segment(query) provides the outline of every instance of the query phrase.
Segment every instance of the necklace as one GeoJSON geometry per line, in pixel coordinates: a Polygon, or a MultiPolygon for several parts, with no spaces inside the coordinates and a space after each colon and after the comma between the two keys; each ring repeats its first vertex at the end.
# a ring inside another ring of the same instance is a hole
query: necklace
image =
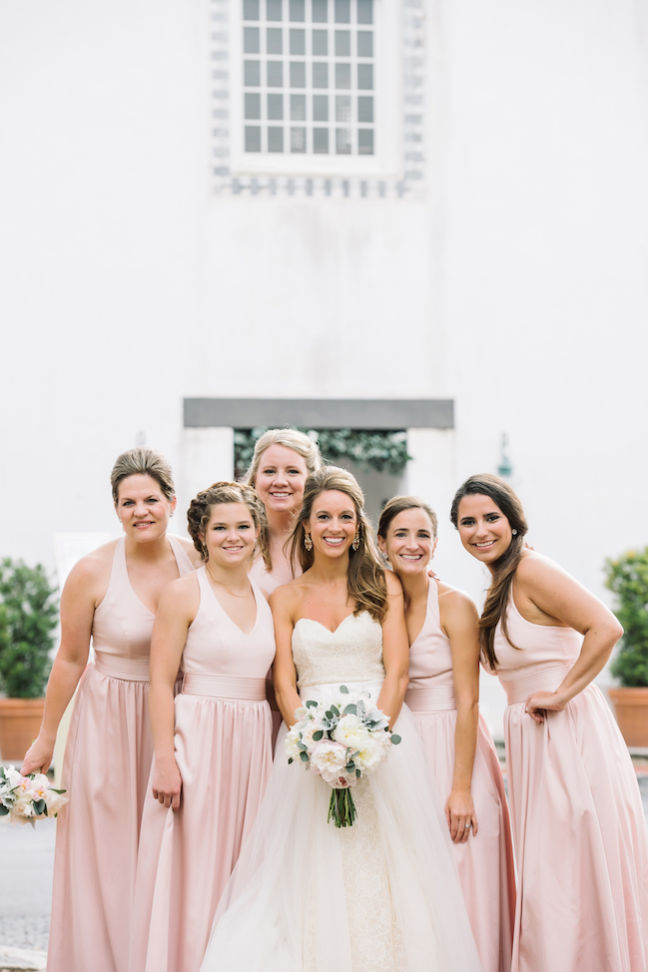
{"type": "Polygon", "coordinates": [[[241,599],[249,597],[252,592],[252,589],[248,582],[249,587],[247,592],[243,594],[238,594],[232,591],[223,583],[215,579],[209,570],[208,566],[206,564],[206,572],[210,579],[212,583],[221,587],[231,596],[241,599]]]}

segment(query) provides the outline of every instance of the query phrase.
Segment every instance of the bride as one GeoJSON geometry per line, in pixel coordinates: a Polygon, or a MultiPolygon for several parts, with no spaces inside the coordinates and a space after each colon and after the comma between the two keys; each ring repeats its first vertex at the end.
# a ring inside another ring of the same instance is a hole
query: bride
{"type": "Polygon", "coordinates": [[[277,644],[274,673],[277,699],[287,725],[295,723],[295,710],[309,699],[328,700],[344,683],[352,693],[367,691],[402,738],[377,770],[353,788],[358,817],[352,827],[337,829],[326,820],[330,789],[317,775],[298,764],[288,765],[281,728],[276,757],[264,803],[220,904],[202,968],[206,972],[320,972],[333,968],[353,972],[469,972],[480,968],[465,909],[440,803],[431,788],[411,715],[404,705],[409,658],[401,586],[395,577],[383,571],[363,509],[364,497],[355,479],[347,471],[330,466],[313,473],[306,482],[303,505],[292,535],[292,553],[298,553],[304,574],[271,595],[277,644]]]}

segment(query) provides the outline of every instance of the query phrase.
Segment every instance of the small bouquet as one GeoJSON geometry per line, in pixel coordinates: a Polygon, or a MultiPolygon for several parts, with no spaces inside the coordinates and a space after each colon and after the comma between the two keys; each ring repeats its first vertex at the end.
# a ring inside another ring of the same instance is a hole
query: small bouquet
{"type": "Polygon", "coordinates": [[[63,794],[67,791],[53,788],[50,784],[47,776],[41,773],[34,773],[24,776],[11,766],[0,766],[0,817],[8,815],[12,822],[31,823],[33,827],[35,820],[50,816],[56,816],[61,807],[69,801],[63,794]]]}
{"type": "Polygon", "coordinates": [[[392,745],[401,743],[401,737],[390,731],[386,715],[372,703],[367,692],[351,698],[348,687],[342,684],[339,690],[339,697],[332,702],[326,703],[309,700],[296,712],[297,721],[288,731],[285,741],[289,764],[299,759],[307,769],[311,768],[332,787],[327,822],[333,821],[336,827],[352,826],[357,814],[351,789],[362,776],[372,773],[386,756],[392,745]]]}

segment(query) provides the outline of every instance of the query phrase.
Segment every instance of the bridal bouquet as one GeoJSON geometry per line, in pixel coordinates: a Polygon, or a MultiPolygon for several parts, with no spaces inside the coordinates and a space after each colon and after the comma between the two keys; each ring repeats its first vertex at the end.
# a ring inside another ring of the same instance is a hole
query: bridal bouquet
{"type": "Polygon", "coordinates": [[[40,773],[23,776],[14,768],[9,766],[0,766],[0,817],[9,815],[10,821],[34,824],[35,820],[49,816],[56,816],[61,807],[69,801],[64,795],[65,790],[59,790],[50,786],[47,776],[40,773]]]}
{"type": "Polygon", "coordinates": [[[327,819],[327,823],[333,820],[336,827],[352,826],[357,814],[351,789],[361,777],[374,771],[386,756],[392,745],[400,743],[402,738],[390,731],[386,715],[372,703],[367,692],[351,698],[347,685],[339,687],[339,695],[334,701],[326,703],[309,700],[296,712],[297,721],[288,731],[285,741],[289,764],[299,759],[306,768],[313,769],[332,789],[327,819]]]}

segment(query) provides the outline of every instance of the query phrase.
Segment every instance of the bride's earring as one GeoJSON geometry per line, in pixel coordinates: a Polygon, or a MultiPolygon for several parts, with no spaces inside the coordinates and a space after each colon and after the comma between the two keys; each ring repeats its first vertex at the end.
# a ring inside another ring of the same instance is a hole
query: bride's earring
{"type": "Polygon", "coordinates": [[[303,539],[304,546],[307,551],[311,551],[313,547],[312,539],[310,535],[304,532],[304,541],[303,539]]]}
{"type": "Polygon", "coordinates": [[[358,550],[360,546],[360,538],[359,531],[356,531],[356,533],[351,545],[354,551],[358,550]]]}

